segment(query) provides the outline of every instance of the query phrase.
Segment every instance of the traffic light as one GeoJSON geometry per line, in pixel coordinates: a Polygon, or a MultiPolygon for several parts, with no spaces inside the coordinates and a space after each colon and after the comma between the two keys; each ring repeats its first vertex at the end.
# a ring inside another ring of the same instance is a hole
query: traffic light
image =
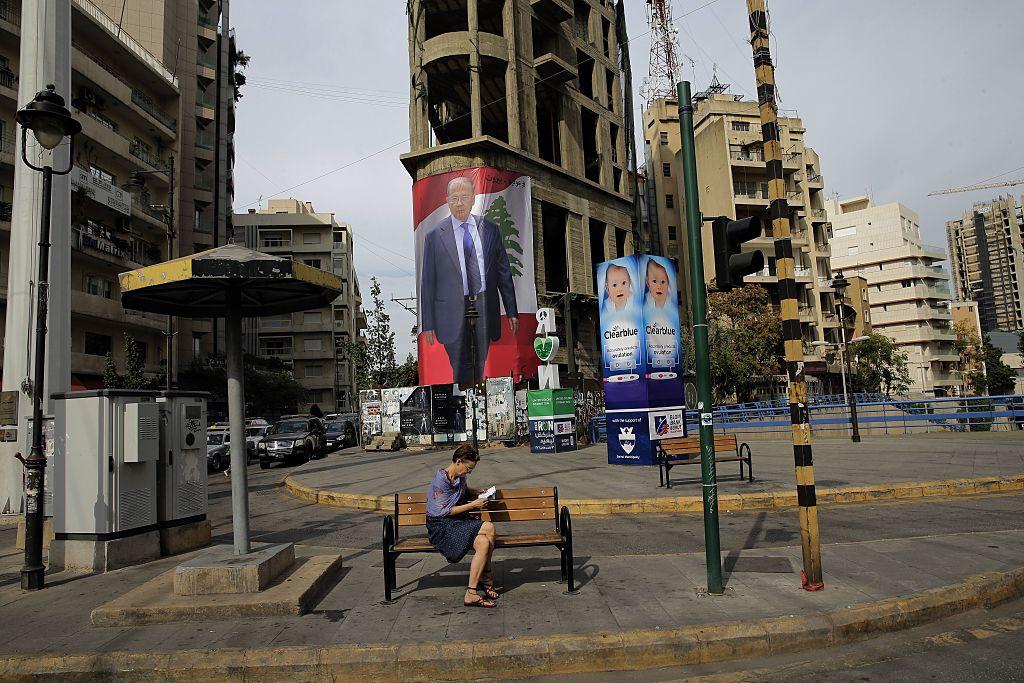
{"type": "Polygon", "coordinates": [[[717,291],[729,291],[735,287],[743,287],[743,277],[764,269],[765,261],[762,252],[757,250],[742,253],[741,248],[745,242],[761,236],[761,223],[759,218],[753,216],[739,220],[732,220],[724,216],[712,219],[712,229],[715,263],[716,287],[717,291]]]}

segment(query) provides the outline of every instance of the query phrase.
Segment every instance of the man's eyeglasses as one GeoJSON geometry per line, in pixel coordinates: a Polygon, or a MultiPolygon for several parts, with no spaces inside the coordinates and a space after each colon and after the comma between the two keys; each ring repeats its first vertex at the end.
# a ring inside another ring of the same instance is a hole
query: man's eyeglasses
{"type": "Polygon", "coordinates": [[[472,203],[475,199],[475,195],[448,195],[448,202],[467,203],[472,203]]]}

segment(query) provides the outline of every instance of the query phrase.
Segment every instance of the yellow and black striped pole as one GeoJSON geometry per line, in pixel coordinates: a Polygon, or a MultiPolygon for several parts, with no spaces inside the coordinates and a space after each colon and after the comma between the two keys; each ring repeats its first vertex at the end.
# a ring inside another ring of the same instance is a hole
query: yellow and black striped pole
{"type": "Polygon", "coordinates": [[[807,392],[804,370],[803,343],[798,313],[798,286],[796,282],[791,234],[790,212],[785,185],[783,158],[777,114],[775,79],[769,46],[768,19],[764,0],[747,0],[765,160],[769,182],[770,216],[774,241],[786,365],[789,385],[788,392],[795,463],[803,558],[802,584],[805,589],[816,590],[823,588],[818,520],[812,454],[807,392]]]}

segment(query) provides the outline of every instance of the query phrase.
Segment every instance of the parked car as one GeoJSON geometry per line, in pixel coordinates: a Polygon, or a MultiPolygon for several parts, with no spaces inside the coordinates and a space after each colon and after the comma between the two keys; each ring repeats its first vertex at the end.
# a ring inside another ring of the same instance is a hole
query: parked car
{"type": "Polygon", "coordinates": [[[270,427],[269,423],[262,425],[247,426],[245,431],[246,433],[246,438],[247,446],[255,455],[259,441],[265,436],[270,427]]]}
{"type": "Polygon", "coordinates": [[[275,461],[284,463],[303,462],[324,456],[327,451],[326,429],[322,420],[314,417],[290,417],[279,421],[267,430],[266,434],[256,445],[261,469],[267,469],[275,461]]]}
{"type": "MultiPolygon", "coordinates": [[[[207,457],[208,469],[214,471],[222,471],[230,465],[230,432],[227,424],[217,423],[208,428],[207,449],[207,457]]],[[[246,442],[246,464],[251,464],[256,454],[256,442],[250,443],[247,437],[246,442]]]]}
{"type": "Polygon", "coordinates": [[[356,445],[358,432],[356,424],[351,419],[337,418],[326,422],[326,431],[327,447],[328,451],[332,451],[356,445]]]}

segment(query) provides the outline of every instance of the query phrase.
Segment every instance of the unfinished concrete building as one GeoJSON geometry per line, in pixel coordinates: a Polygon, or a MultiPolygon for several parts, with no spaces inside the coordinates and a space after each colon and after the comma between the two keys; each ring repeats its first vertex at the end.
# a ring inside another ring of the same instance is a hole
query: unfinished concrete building
{"type": "MultiPolygon", "coordinates": [[[[401,157],[413,180],[464,168],[486,166],[524,173],[533,179],[534,250],[539,304],[560,307],[565,292],[575,293],[571,307],[576,371],[584,377],[594,377],[598,368],[594,267],[599,262],[634,252],[620,54],[615,4],[609,0],[409,0],[410,102],[410,152],[401,157]]],[[[567,349],[560,349],[556,360],[569,371],[567,349]]],[[[564,321],[559,317],[559,334],[565,339],[564,321]]]]}

